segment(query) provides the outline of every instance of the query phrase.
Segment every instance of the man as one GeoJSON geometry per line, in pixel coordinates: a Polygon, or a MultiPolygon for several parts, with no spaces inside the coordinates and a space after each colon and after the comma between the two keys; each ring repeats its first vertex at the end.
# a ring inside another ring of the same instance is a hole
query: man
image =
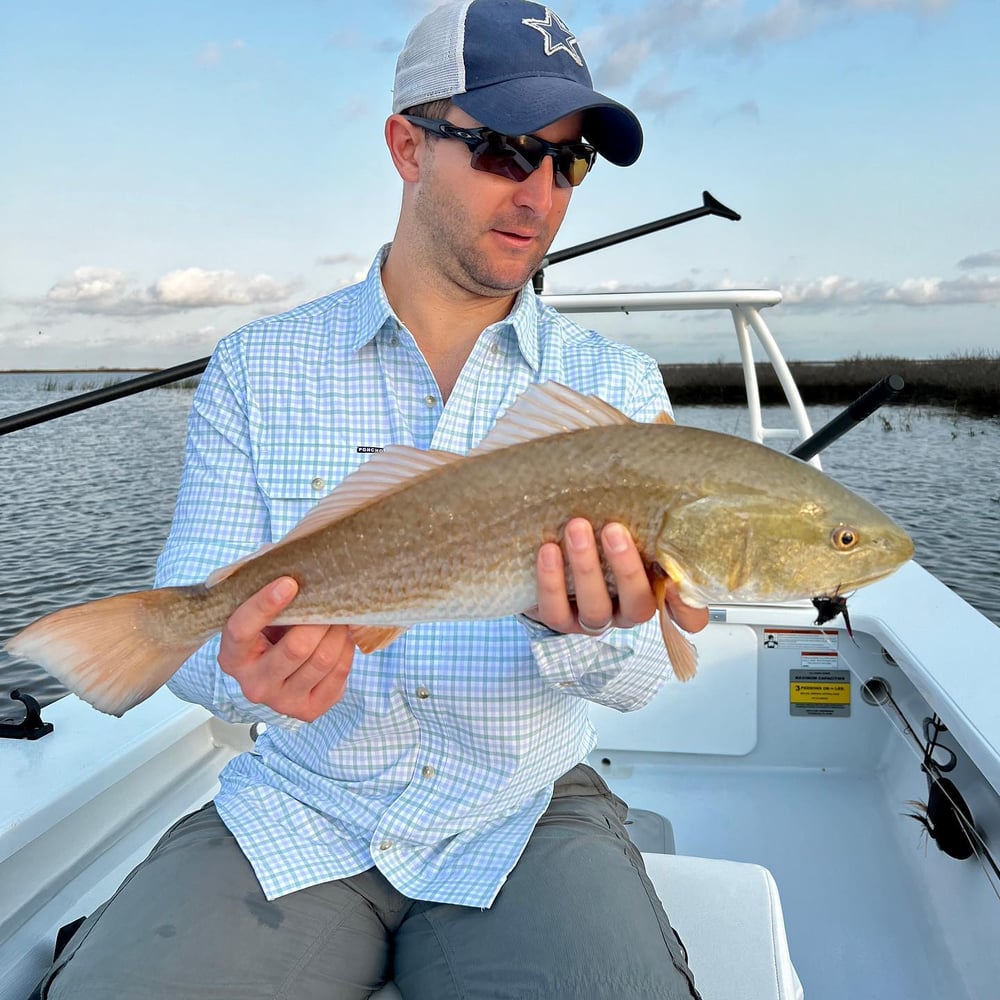
{"type": "MultiPolygon", "coordinates": [[[[502,621],[427,624],[367,657],[354,649],[347,626],[270,627],[296,595],[295,580],[280,578],[234,612],[220,639],[196,654],[170,683],[175,693],[229,720],[267,724],[254,749],[226,767],[215,802],[177,824],[110,902],[77,933],[46,986],[50,997],[365,997],[391,977],[408,998],[696,998],[684,955],[624,828],[625,806],[582,761],[595,743],[586,713],[589,699],[629,711],[647,702],[670,673],[653,615],[655,600],[635,546],[621,525],[606,525],[597,540],[588,522],[568,523],[563,546],[544,545],[538,555],[538,604],[528,615],[502,621]],[[598,541],[615,579],[613,600],[602,572],[598,541]]],[[[619,166],[635,162],[642,134],[633,113],[593,90],[577,41],[553,10],[526,0],[467,0],[437,9],[414,28],[399,58],[385,142],[404,186],[398,228],[362,283],[238,331],[219,345],[193,404],[184,475],[172,531],[158,567],[158,585],[190,582],[286,533],[319,498],[373,453],[394,442],[467,452],[529,383],[554,379],[608,400],[636,419],[651,420],[669,404],[653,361],[583,330],[541,304],[527,285],[558,230],[573,192],[599,153],[619,166]]],[[[672,592],[671,608],[682,627],[701,628],[707,613],[684,607],[672,592]]]]}

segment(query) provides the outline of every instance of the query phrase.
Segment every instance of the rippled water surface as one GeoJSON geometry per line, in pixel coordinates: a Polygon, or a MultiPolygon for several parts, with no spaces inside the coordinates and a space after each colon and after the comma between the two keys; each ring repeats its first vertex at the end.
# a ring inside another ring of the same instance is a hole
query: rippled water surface
{"type": "MultiPolygon", "coordinates": [[[[155,560],[167,534],[181,470],[185,424],[193,393],[190,389],[158,389],[0,437],[0,641],[38,616],[66,605],[152,584],[155,560]]],[[[824,470],[881,506],[909,530],[916,542],[918,560],[992,620],[1000,621],[1000,421],[965,418],[939,408],[882,410],[822,453],[824,470]]],[[[73,392],[42,387],[73,383],[76,393],[86,388],[78,376],[0,375],[0,416],[43,405],[73,392]]],[[[63,693],[57,682],[0,651],[0,699],[19,686],[46,703],[63,693]]],[[[749,421],[739,408],[682,407],[676,412],[679,422],[743,435],[749,421]]],[[[811,411],[813,426],[819,428],[838,411],[834,406],[811,411]]],[[[767,410],[765,425],[789,423],[779,411],[767,410]]],[[[89,378],[101,384],[109,376],[103,373],[89,378]]]]}

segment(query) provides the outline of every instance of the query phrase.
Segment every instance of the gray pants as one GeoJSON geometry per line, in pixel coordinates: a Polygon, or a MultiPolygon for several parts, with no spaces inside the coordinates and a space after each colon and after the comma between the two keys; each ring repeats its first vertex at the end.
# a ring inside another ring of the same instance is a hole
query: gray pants
{"type": "Polygon", "coordinates": [[[297,891],[270,902],[263,896],[251,867],[211,804],[174,825],[110,900],[81,926],[43,983],[42,996],[58,1000],[259,1000],[361,1000],[392,977],[406,1000],[505,998],[511,1000],[688,1000],[698,997],[683,952],[623,825],[625,807],[592,769],[580,764],[557,783],[551,805],[539,821],[523,855],[489,910],[405,898],[374,868],[359,875],[297,891]]]}

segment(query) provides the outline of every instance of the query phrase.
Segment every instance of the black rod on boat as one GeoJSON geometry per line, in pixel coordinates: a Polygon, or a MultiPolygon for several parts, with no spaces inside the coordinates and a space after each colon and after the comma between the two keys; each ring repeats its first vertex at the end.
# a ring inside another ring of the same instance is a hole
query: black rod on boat
{"type": "Polygon", "coordinates": [[[6,417],[0,417],[0,436],[40,423],[153,388],[195,376],[204,371],[209,361],[207,357],[129,379],[6,417]]]}
{"type": "Polygon", "coordinates": [[[661,219],[589,241],[547,255],[541,262],[533,278],[533,285],[535,292],[540,294],[543,287],[543,272],[546,267],[567,260],[632,239],[649,234],[709,215],[714,215],[734,221],[740,221],[742,216],[717,200],[707,191],[703,191],[703,204],[698,208],[678,213],[661,219]]]}
{"type": "Polygon", "coordinates": [[[899,374],[892,374],[885,377],[875,384],[853,402],[844,410],[807,439],[791,450],[790,455],[803,460],[807,460],[814,456],[900,393],[906,384],[899,374]]]}

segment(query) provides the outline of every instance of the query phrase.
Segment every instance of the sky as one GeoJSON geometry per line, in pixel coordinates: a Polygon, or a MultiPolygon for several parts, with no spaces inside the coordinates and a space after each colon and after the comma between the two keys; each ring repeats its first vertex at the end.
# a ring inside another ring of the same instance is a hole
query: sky
{"type": "MultiPolygon", "coordinates": [[[[259,316],[280,312],[359,279],[395,228],[401,187],[383,144],[396,56],[410,27],[435,3],[410,0],[347,3],[325,0],[174,0],[170,5],[139,0],[0,0],[0,369],[170,366],[207,355],[222,336],[259,316]]],[[[836,359],[860,354],[936,357],[1000,352],[1000,1],[988,0],[565,0],[553,7],[578,38],[598,89],[633,108],[644,124],[645,146],[637,165],[621,169],[601,160],[574,195],[555,250],[700,206],[704,189],[742,215],[742,221],[699,220],[548,269],[548,291],[776,287],[784,300],[764,315],[789,360],[836,359]]],[[[587,317],[583,322],[647,350],[663,362],[735,360],[736,342],[727,313],[587,317]]]]}

